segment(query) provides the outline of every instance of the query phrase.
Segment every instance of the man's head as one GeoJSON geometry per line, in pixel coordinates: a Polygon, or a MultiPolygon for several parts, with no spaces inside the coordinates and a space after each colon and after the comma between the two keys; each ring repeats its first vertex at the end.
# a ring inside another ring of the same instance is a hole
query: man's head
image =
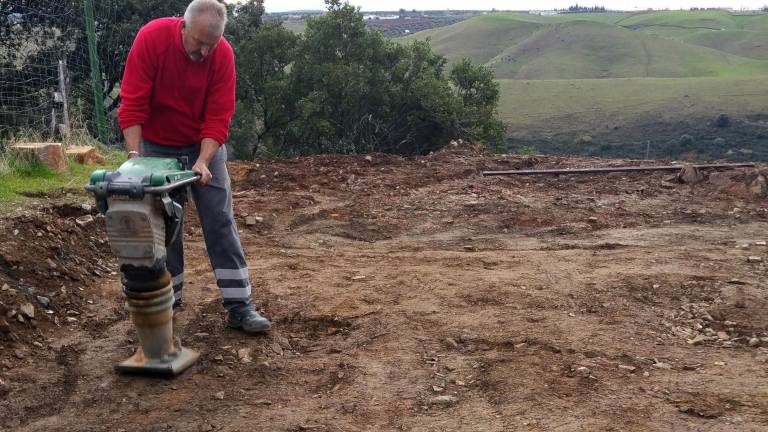
{"type": "Polygon", "coordinates": [[[182,31],[182,39],[184,47],[190,59],[196,62],[200,62],[211,53],[222,37],[226,23],[226,8],[223,3],[216,0],[193,0],[188,6],[184,15],[184,25],[182,31]]]}

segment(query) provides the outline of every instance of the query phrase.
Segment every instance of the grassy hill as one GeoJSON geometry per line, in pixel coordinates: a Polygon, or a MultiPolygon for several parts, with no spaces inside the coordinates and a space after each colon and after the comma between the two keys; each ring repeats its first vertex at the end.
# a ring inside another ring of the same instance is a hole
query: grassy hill
{"type": "Polygon", "coordinates": [[[494,68],[498,78],[528,79],[576,79],[599,78],[728,76],[762,74],[768,73],[768,14],[754,15],[734,15],[723,12],[699,12],[613,13],[591,14],[562,14],[551,16],[517,13],[497,13],[471,19],[455,25],[418,33],[405,39],[431,39],[434,49],[454,62],[466,57],[494,68]]]}
{"type": "Polygon", "coordinates": [[[572,153],[641,158],[650,146],[650,157],[675,157],[688,156],[694,159],[768,160],[768,76],[727,77],[677,78],[643,78],[568,80],[500,80],[502,95],[498,114],[509,126],[508,132],[510,148],[515,151],[526,148],[549,153],[572,153]],[[728,128],[718,128],[714,121],[723,112],[733,120],[728,128]],[[680,139],[684,134],[693,137],[693,146],[681,147],[680,139]]]}
{"type": "Polygon", "coordinates": [[[406,39],[430,39],[435,50],[454,62],[464,57],[489,66],[495,71],[503,90],[498,113],[508,126],[508,147],[513,151],[537,151],[627,157],[684,157],[692,159],[768,159],[768,14],[734,14],[718,11],[671,11],[665,12],[537,15],[520,13],[497,13],[471,19],[458,24],[415,34],[406,39]],[[724,113],[733,121],[728,128],[716,128],[714,119],[724,113]]]}

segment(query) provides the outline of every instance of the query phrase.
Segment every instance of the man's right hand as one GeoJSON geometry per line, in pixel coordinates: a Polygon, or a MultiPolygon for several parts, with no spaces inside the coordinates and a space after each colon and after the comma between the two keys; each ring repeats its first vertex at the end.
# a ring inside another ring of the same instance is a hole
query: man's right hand
{"type": "Polygon", "coordinates": [[[140,148],[142,129],[142,125],[134,125],[122,130],[124,136],[126,149],[128,150],[128,159],[132,159],[141,156],[140,152],[140,148]]]}

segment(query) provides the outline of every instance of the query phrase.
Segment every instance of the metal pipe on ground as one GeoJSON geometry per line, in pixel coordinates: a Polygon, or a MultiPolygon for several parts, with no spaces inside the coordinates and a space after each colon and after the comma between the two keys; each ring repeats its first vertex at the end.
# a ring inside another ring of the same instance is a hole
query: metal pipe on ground
{"type": "MultiPolygon", "coordinates": [[[[605,167],[599,168],[548,169],[536,170],[482,171],[482,176],[542,175],[558,175],[581,174],[599,174],[619,172],[634,172],[657,171],[680,171],[685,165],[666,165],[662,166],[605,167]]],[[[697,169],[728,169],[750,167],[755,167],[755,163],[727,163],[723,164],[707,164],[691,165],[697,169]]]]}

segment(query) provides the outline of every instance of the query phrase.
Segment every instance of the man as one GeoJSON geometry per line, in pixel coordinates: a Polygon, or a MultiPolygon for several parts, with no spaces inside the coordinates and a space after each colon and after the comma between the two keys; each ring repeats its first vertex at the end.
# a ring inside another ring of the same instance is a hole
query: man
{"type": "MultiPolygon", "coordinates": [[[[152,21],[139,30],[128,55],[120,91],[122,101],[118,117],[130,158],[141,156],[150,156],[178,158],[200,176],[200,181],[191,187],[210,260],[227,312],[227,325],[250,333],[262,333],[269,330],[271,323],[254,310],[247,267],[233,215],[230,181],[226,167],[226,150],[223,144],[227,138],[235,104],[235,71],[233,49],[222,35],[226,22],[226,8],[216,0],[194,0],[188,6],[183,18],[163,18],[152,21]]],[[[184,277],[183,240],[181,234],[168,249],[167,266],[171,274],[176,300],[174,307],[181,305],[184,277]]]]}

